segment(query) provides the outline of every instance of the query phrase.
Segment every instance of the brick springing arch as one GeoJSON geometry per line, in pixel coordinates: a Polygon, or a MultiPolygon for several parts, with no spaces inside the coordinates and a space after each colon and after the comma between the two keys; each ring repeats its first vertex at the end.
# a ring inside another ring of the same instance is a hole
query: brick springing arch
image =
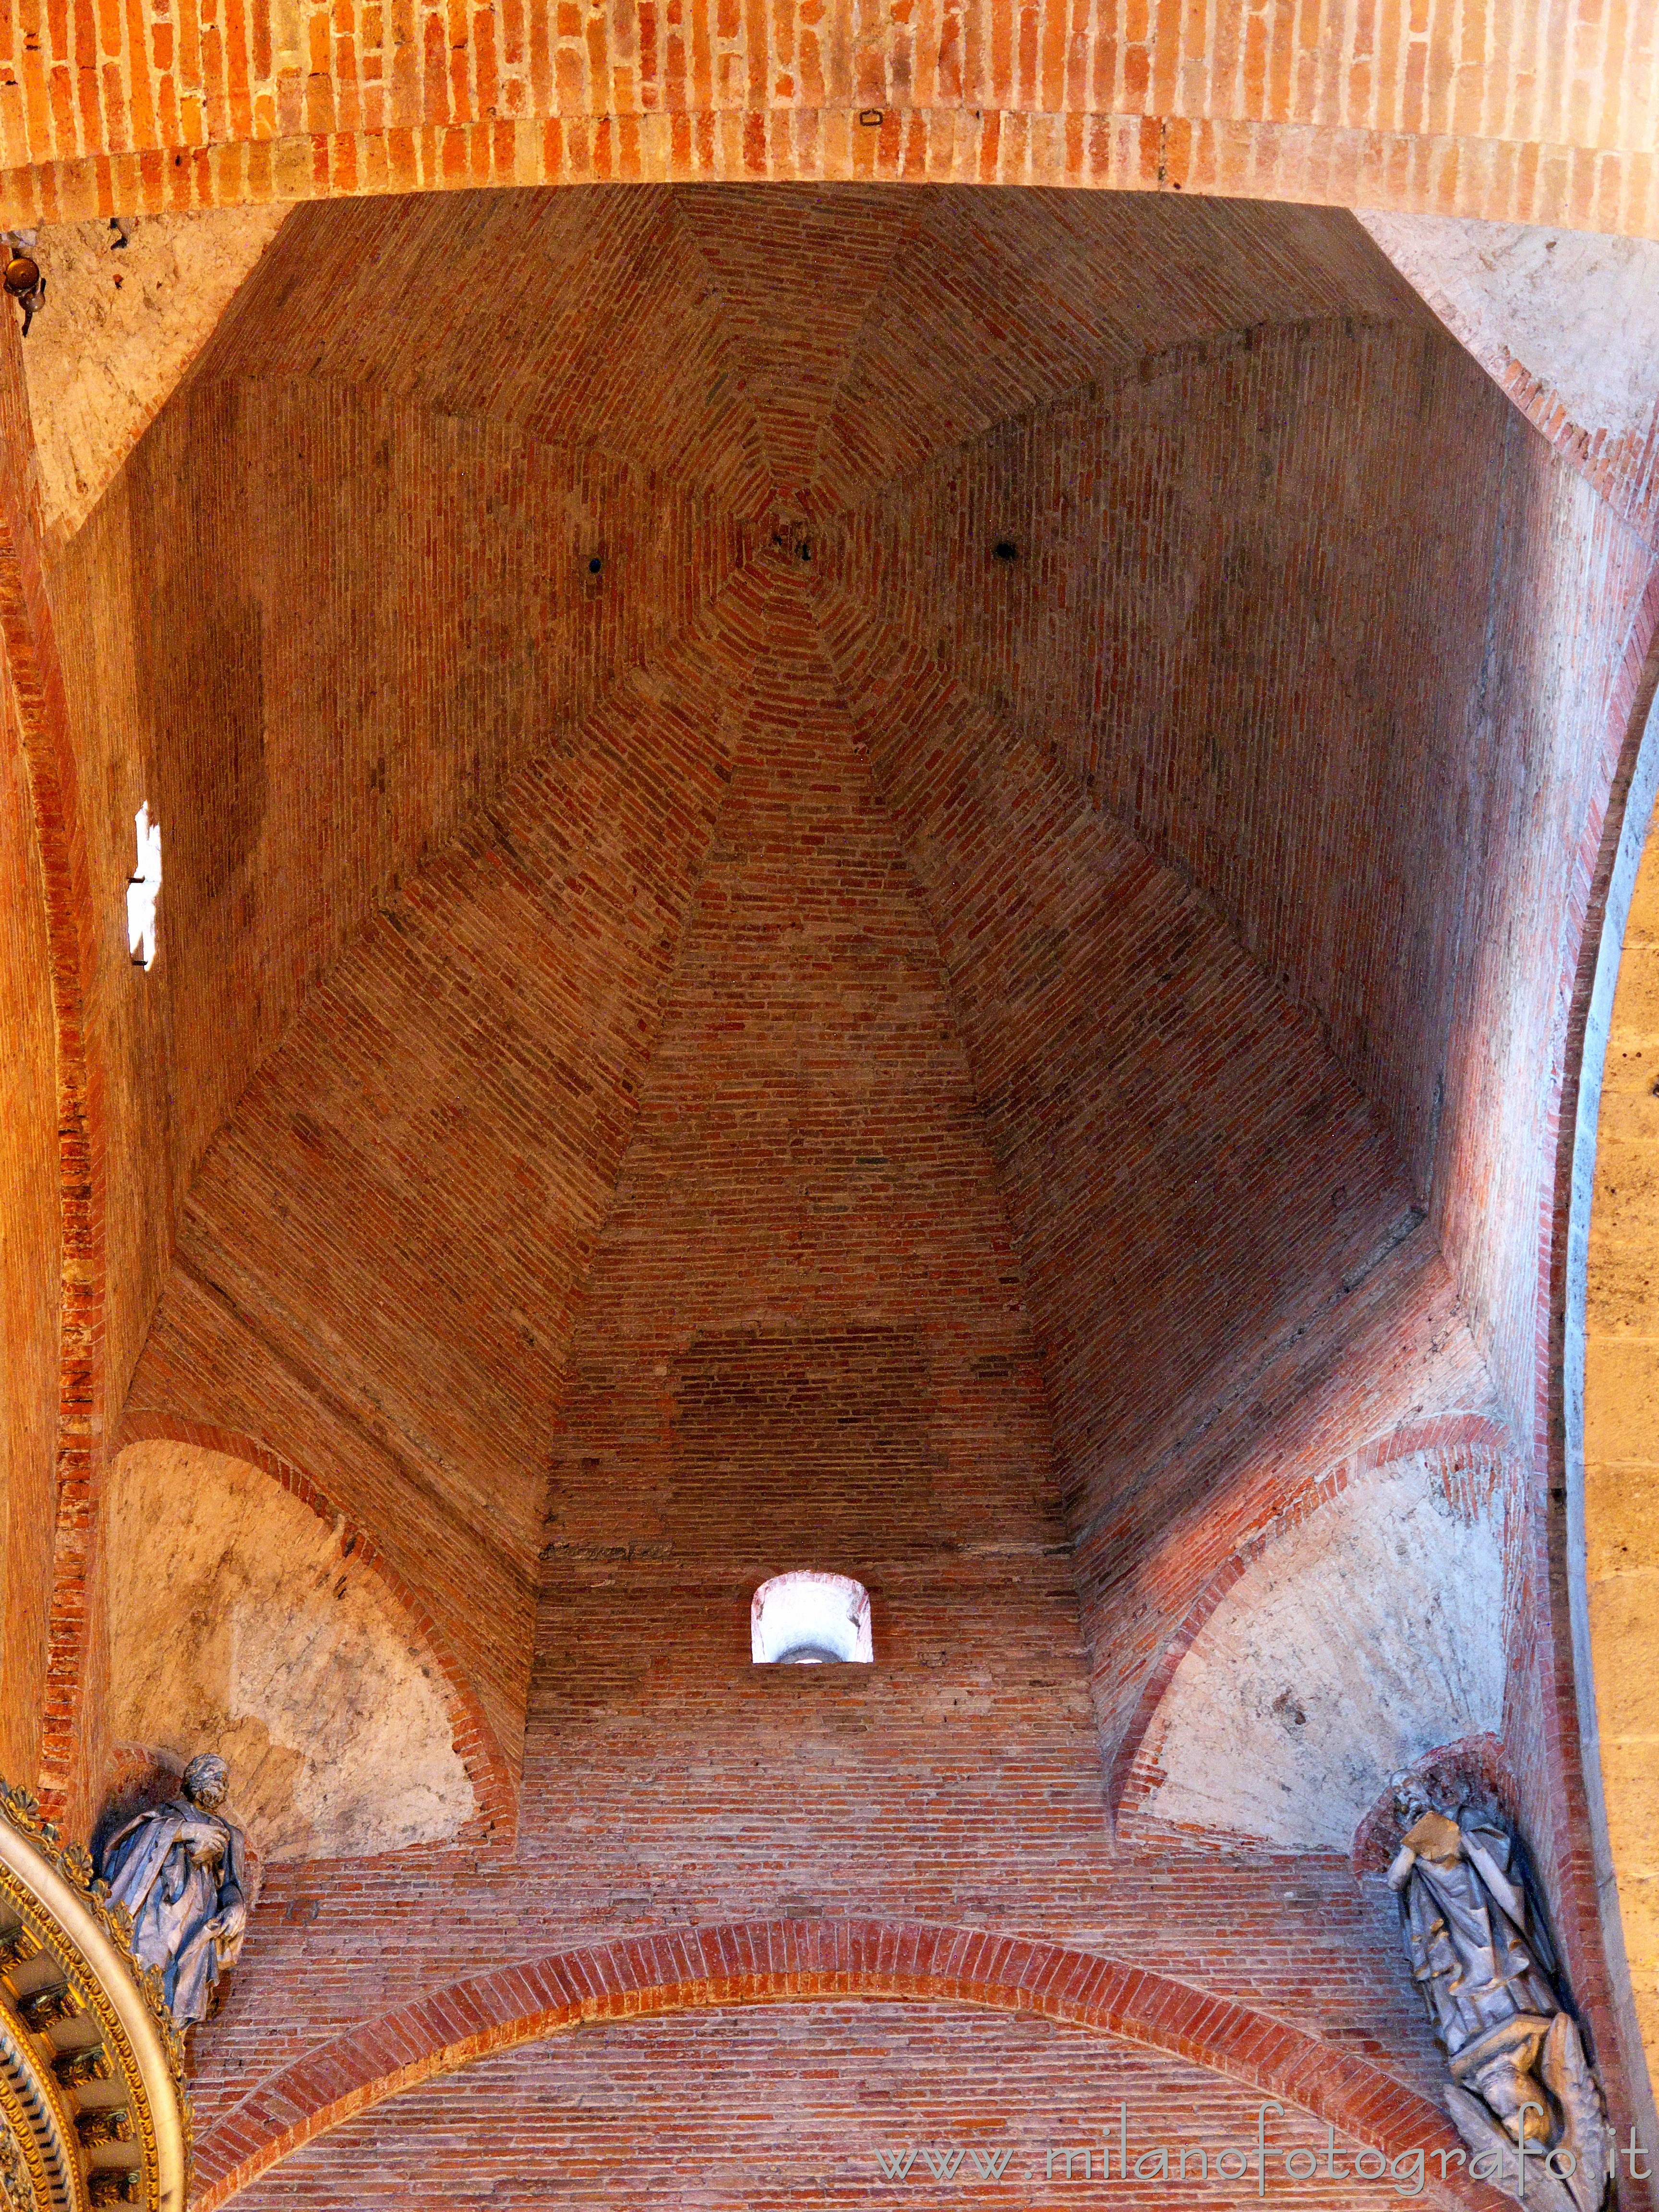
{"type": "Polygon", "coordinates": [[[783,4],[744,13],[702,0],[664,20],[654,8],[557,9],[548,0],[471,15],[372,9],[339,31],[326,10],[288,13],[264,0],[173,22],[164,0],[131,9],[50,10],[0,43],[0,203],[8,222],[466,186],[612,180],[824,179],[1047,184],[1197,191],[1431,211],[1645,234],[1659,227],[1659,172],[1650,160],[1655,85],[1650,9],[1600,10],[1582,0],[1545,26],[1528,0],[1474,14],[1458,0],[1370,9],[1349,0],[1265,15],[1232,0],[1214,11],[1104,6],[1091,17],[1055,0],[1032,6],[926,4],[911,15],[847,0],[815,21],[783,4]]]}
{"type": "MultiPolygon", "coordinates": [[[[908,1921],[757,1920],[678,1930],[556,1954],[458,1984],[339,2035],[255,2088],[198,2148],[193,2212],[212,2212],[305,2143],[385,2099],[507,2049],[586,2024],[687,2009],[856,1997],[959,2002],[1041,2015],[1194,2062],[1298,2106],[1367,2148],[1461,2150],[1457,2137],[1434,2106],[1377,2067],[1273,2016],[1116,1959],[994,1932],[908,1921]]],[[[1443,2185],[1431,2177],[1427,2194],[1476,2212],[1496,2212],[1510,2200],[1491,2187],[1449,2173],[1443,2185]]]]}

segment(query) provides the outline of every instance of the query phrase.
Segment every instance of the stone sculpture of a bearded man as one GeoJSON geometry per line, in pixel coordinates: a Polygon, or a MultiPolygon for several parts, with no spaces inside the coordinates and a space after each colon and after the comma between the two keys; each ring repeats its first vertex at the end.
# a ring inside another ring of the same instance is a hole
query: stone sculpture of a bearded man
{"type": "Polygon", "coordinates": [[[246,1840],[240,1829],[220,1813],[229,1784],[226,1762],[214,1753],[203,1753],[189,1762],[179,1796],[127,1821],[105,1843],[100,1871],[111,1886],[112,1901],[125,1907],[133,1921],[135,1954],[142,1962],[159,1968],[173,2017],[180,2028],[204,2020],[212,2009],[216,1989],[240,1950],[248,1912],[246,1840]]]}

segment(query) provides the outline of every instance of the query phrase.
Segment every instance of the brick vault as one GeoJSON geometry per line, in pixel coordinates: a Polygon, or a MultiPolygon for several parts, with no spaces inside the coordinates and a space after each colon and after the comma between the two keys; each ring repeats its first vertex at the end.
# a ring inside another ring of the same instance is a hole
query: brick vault
{"type": "MultiPolygon", "coordinates": [[[[1450,1744],[1529,1838],[1618,2118],[1641,2112],[1640,2026],[1602,1936],[1573,1702],[1559,1454],[1559,1272],[1575,1054],[1658,605],[1645,493],[1622,502],[1514,407],[1344,210],[936,185],[659,185],[336,199],[283,221],[131,450],[89,484],[5,344],[6,851],[8,1486],[4,1760],[84,1832],[211,1739],[231,1758],[264,1886],[229,2002],[193,2043],[199,2203],[738,2205],[909,2200],[904,2146],[1092,2144],[1121,2104],[1143,2135],[1243,2142],[1265,2095],[1285,2106],[1286,2143],[1455,2144],[1374,1845],[1389,1772],[1450,1744]],[[750,1593],[799,1565],[855,1576],[871,1592],[874,1666],[752,1666],[750,1593]],[[122,902],[141,804],[165,840],[155,965],[134,966],[122,902]]],[[[1334,2207],[1376,2194],[1333,2166],[1285,2191],[1334,2207]]]]}

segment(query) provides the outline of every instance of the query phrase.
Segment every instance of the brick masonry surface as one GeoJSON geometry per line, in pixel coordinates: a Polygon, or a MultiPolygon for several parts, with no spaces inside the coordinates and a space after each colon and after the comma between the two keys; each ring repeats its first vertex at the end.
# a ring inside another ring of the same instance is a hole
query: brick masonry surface
{"type": "Polygon", "coordinates": [[[1651,233],[1659,220],[1653,8],[1573,0],[1439,0],[1412,7],[1334,0],[1268,13],[1243,3],[1057,0],[834,0],[828,8],[647,0],[504,0],[501,8],[420,3],[303,6],[288,0],[155,0],[125,9],[109,0],[27,0],[0,33],[0,167],[8,220],[493,185],[750,178],[1091,185],[1407,208],[1651,233]]]}
{"type": "MultiPolygon", "coordinates": [[[[618,2204],[728,2207],[1013,2202],[1056,2206],[1099,2198],[1105,2137],[1112,2139],[1112,2202],[1166,2205],[1176,2191],[1157,2181],[1156,2146],[1190,2153],[1186,2195],[1218,2208],[1258,2201],[1253,2163],[1262,2091],[1188,2062],[1043,2019],[880,2001],[799,2004],[606,2023],[483,2063],[424,2090],[417,2107],[372,2107],[239,2195],[251,2206],[394,2205],[440,2188],[456,2206],[618,2204]],[[1230,2180],[1200,2181],[1199,2148],[1212,2166],[1224,2150],[1230,2180]],[[904,2179],[884,2178],[881,2158],[904,2159],[904,2179]],[[928,2149],[951,2176],[945,2187],[929,2172],[928,2149]],[[1131,2179],[1121,2174],[1126,2106],[1131,2179]],[[510,2142],[499,2129],[503,2110],[516,2115],[510,2142]],[[1241,2148],[1252,2166],[1241,2186],[1241,2148]]],[[[1397,2200],[1392,2190],[1334,2178],[1351,2170],[1360,2144],[1344,2129],[1331,2161],[1328,2124],[1294,2111],[1266,2119],[1270,2147],[1317,2154],[1294,2159],[1299,2180],[1270,2162],[1267,2194],[1285,2203],[1341,2207],[1397,2200]]],[[[1403,2108],[1373,2131],[1391,2149],[1449,2140],[1437,2113],[1403,2108]]],[[[1429,2159],[1427,2198],[1436,2197],[1437,2162],[1429,2159]]]]}
{"type": "MultiPolygon", "coordinates": [[[[458,195],[299,211],[94,514],[46,569],[63,690],[21,682],[58,994],[63,1218],[87,1328],[64,1339],[58,1569],[41,1771],[84,1806],[99,1781],[96,1450],[127,1433],[230,1439],[345,1517],[422,1620],[495,1813],[488,1841],[338,1868],[274,1869],[230,2008],[198,2043],[204,2129],[284,2068],[303,2111],[327,2104],[333,2039],[588,1936],[775,1913],[964,1917],[1109,1953],[1310,2029],[1427,2093],[1438,2075],[1376,1881],[1357,1891],[1345,1862],[1109,1831],[1108,1789],[1184,1623],[1234,1559],[1355,1457],[1435,1448],[1511,1483],[1510,1763],[1590,2006],[1598,1972],[1540,1480],[1555,1104],[1588,886],[1648,630],[1650,552],[1446,339],[1345,215],[1131,196],[725,190],[458,195]],[[800,1563],[868,1581],[880,1664],[869,1674],[753,1673],[744,1647],[753,1582],[800,1563]],[[149,797],[168,841],[161,963],[137,975],[122,929],[133,810],[149,797]],[[65,759],[86,795],[66,846],[40,795],[65,759]]],[[[48,631],[21,570],[7,632],[15,673],[48,631]]],[[[8,1720],[27,1756],[40,1651],[8,1720]]],[[[30,958],[27,900],[2,945],[30,958]]]]}
{"type": "MultiPolygon", "coordinates": [[[[811,2002],[832,1996],[954,2003],[1025,2015],[1118,2038],[1138,2051],[1119,2054],[1132,2077],[1137,2056],[1161,2053],[1209,2068],[1374,2147],[1455,2141],[1435,2106],[1348,2043],[1340,2026],[1288,2022],[1107,1955],[981,1930],[903,1922],[798,1919],[703,1926],[598,1942],[477,1975],[357,2026],[283,2068],[242,2098],[201,2146],[198,2201],[207,2212],[310,2141],[390,2098],[377,2123],[383,2154],[391,2132],[421,2124],[412,2087],[515,2045],[598,2022],[738,2005],[811,2002]]],[[[1485,2188],[1442,2167],[1431,2195],[1443,2200],[1492,2204],[1485,2188]]],[[[686,2181],[687,2142],[671,2138],[666,2148],[686,2181]]],[[[556,2200],[568,2180],[557,2172],[536,2179],[556,2200]]],[[[820,2063],[808,2080],[835,2079],[836,2067],[820,2063]]],[[[791,2110],[787,2095],[774,2092],[779,2112],[791,2110]]],[[[293,2168],[283,2184],[304,2186],[293,2168]]]]}
{"type": "Polygon", "coordinates": [[[0,1027],[7,1040],[7,1098],[0,1139],[5,1155],[0,1176],[8,1200],[0,1214],[0,1359],[3,1359],[3,1415],[0,1415],[0,1499],[3,1499],[6,1577],[3,1674],[7,1683],[31,1685],[23,1696],[0,1699],[0,1775],[32,1776],[40,1764],[38,1689],[45,1676],[51,1590],[58,1358],[58,1227],[54,1203],[58,1179],[55,1051],[51,997],[37,982],[48,961],[44,910],[30,792],[21,746],[9,731],[0,757],[0,1027]]]}

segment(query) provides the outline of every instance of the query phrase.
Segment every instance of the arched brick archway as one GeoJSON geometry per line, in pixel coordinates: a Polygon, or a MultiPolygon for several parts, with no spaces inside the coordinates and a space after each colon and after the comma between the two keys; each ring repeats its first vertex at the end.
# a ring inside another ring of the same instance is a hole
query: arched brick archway
{"type": "Polygon", "coordinates": [[[0,110],[0,200],[9,222],[467,186],[616,180],[896,180],[1169,190],[1431,211],[1648,234],[1659,223],[1659,179],[1649,155],[1653,82],[1621,11],[1577,10],[1547,37],[1524,5],[1502,9],[1475,39],[1454,0],[1422,10],[1332,5],[1264,18],[1240,4],[1143,18],[1106,6],[1090,17],[1053,0],[1024,9],[929,6],[917,15],[848,4],[812,22],[784,6],[728,15],[708,0],[660,21],[655,9],[556,9],[538,0],[498,20],[489,10],[453,27],[428,9],[419,29],[374,10],[350,33],[310,32],[263,0],[222,27],[212,19],[175,33],[163,6],[125,15],[66,11],[43,19],[39,43],[3,71],[11,94],[0,110]]]}
{"type": "Polygon", "coordinates": [[[192,1445],[255,1465],[322,1519],[335,1523],[349,1553],[370,1571],[406,1617],[410,1627],[430,1652],[452,1728],[454,1747],[474,1790],[477,1810],[462,1833],[464,1840],[511,1845],[517,1826],[518,1798],[514,1779],[476,1692],[430,1609],[398,1572],[367,1531],[349,1519],[303,1472],[252,1437],[230,1430],[173,1419],[161,1414],[135,1413],[124,1419],[115,1453],[135,1443],[164,1441],[192,1445]]]}
{"type": "MultiPolygon", "coordinates": [[[[1298,2106],[1365,2146],[1458,2150],[1458,2140],[1438,2110],[1378,2067],[1260,2011],[1113,1958],[986,1930],[902,1921],[753,1921],[687,1929],[574,1949],[477,1977],[343,2033],[255,2088],[198,2147],[192,2212],[213,2212],[284,2157],[372,2105],[488,2056],[583,2025],[687,2009],[856,1997],[957,2002],[1032,2014],[1182,2057],[1298,2106]]],[[[1495,2189],[1452,2174],[1428,2193],[1474,2212],[1494,2212],[1509,2201],[1495,2189]]]]}

